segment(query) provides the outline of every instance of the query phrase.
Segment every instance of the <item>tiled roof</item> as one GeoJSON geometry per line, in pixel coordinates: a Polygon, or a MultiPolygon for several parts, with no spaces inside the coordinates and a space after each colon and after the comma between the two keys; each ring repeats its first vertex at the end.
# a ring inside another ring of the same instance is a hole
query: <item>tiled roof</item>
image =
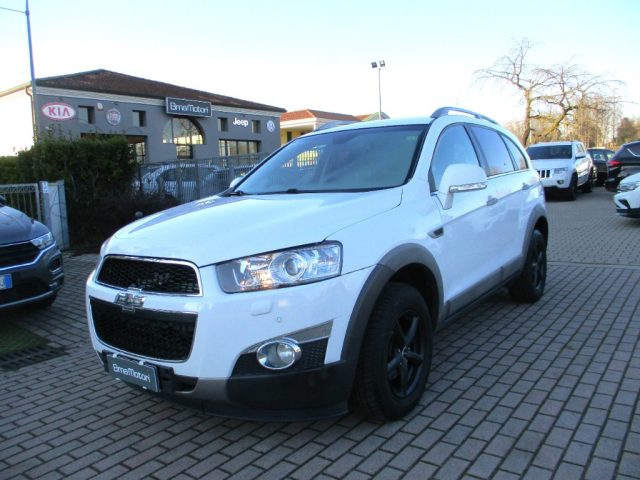
{"type": "Polygon", "coordinates": [[[112,94],[127,95],[148,98],[163,99],[167,97],[186,98],[192,100],[210,101],[213,105],[279,112],[286,111],[281,108],[193,89],[124,74],[102,69],[53,77],[36,79],[36,86],[112,94]]]}
{"type": "Polygon", "coordinates": [[[318,118],[332,120],[359,121],[359,119],[354,116],[350,115],[331,112],[318,111],[318,110],[305,109],[291,112],[286,112],[280,117],[281,122],[314,118],[318,118]]]}

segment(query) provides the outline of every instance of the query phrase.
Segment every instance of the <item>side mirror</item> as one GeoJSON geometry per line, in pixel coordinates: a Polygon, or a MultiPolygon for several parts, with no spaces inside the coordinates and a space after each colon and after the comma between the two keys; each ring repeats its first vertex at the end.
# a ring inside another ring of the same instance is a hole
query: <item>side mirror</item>
{"type": "Polygon", "coordinates": [[[451,164],[445,171],[441,179],[438,192],[438,196],[441,200],[444,209],[451,209],[454,195],[472,191],[482,190],[487,188],[487,176],[484,170],[480,167],[476,165],[464,164],[451,164]]]}

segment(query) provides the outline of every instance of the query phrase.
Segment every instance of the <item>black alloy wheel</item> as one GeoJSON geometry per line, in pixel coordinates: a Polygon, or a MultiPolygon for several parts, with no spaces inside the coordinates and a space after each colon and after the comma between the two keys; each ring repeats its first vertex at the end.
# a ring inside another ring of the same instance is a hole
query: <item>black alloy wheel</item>
{"type": "Polygon", "coordinates": [[[424,337],[424,332],[420,331],[420,317],[414,312],[409,311],[396,320],[394,327],[389,340],[387,359],[387,376],[391,392],[397,397],[403,399],[415,392],[419,385],[422,371],[425,367],[426,343],[424,337]]]}
{"type": "Polygon", "coordinates": [[[411,285],[400,283],[390,283],[385,287],[377,301],[368,323],[361,348],[352,397],[355,406],[367,416],[379,419],[397,419],[403,417],[417,406],[426,386],[431,365],[432,351],[432,327],[428,307],[422,295],[411,285]]]}

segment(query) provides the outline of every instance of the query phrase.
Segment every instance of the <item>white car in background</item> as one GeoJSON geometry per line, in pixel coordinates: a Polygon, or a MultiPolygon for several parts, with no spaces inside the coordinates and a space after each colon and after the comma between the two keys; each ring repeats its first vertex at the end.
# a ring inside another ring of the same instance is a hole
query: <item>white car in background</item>
{"type": "Polygon", "coordinates": [[[532,161],[534,167],[538,172],[545,191],[560,191],[566,200],[575,200],[578,188],[586,193],[591,192],[594,173],[593,163],[583,144],[577,141],[559,141],[555,142],[538,143],[528,147],[527,152],[532,161]]]}
{"type": "Polygon", "coordinates": [[[634,218],[640,218],[640,173],[638,173],[625,178],[619,183],[617,191],[618,192],[614,197],[614,201],[617,213],[623,216],[634,218]]]}

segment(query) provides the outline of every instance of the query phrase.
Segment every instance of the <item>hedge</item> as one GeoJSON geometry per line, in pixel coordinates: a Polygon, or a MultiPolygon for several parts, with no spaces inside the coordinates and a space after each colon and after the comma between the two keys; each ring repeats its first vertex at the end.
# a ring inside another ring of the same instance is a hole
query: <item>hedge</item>
{"type": "Polygon", "coordinates": [[[134,220],[136,211],[140,210],[147,214],[171,206],[163,197],[144,197],[133,190],[133,180],[137,167],[134,155],[124,136],[93,136],[80,139],[46,138],[39,140],[31,149],[19,153],[17,167],[19,182],[35,182],[41,180],[55,181],[64,179],[70,237],[74,248],[98,246],[120,227],[134,220]]]}

